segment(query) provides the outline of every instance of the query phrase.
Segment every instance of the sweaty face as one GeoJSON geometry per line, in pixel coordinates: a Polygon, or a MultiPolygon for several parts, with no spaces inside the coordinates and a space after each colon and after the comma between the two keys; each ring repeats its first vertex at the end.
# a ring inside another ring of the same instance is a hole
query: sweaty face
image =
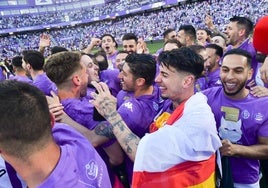
{"type": "Polygon", "coordinates": [[[229,97],[235,99],[240,99],[246,97],[249,91],[245,88],[246,82],[250,79],[251,79],[252,74],[252,70],[247,64],[247,58],[243,56],[234,54],[230,55],[228,55],[224,57],[221,68],[220,75],[225,94],[229,97]]]}
{"type": "Polygon", "coordinates": [[[88,55],[82,55],[81,59],[81,63],[85,66],[88,77],[88,83],[90,83],[92,81],[97,81],[98,83],[99,79],[99,68],[88,55]]]}
{"type": "Polygon", "coordinates": [[[116,49],[115,48],[116,45],[114,41],[113,43],[113,39],[109,36],[104,36],[106,37],[103,37],[101,42],[101,46],[105,52],[106,54],[110,55],[114,53],[116,49]]]}
{"type": "Polygon", "coordinates": [[[234,46],[238,44],[239,40],[239,29],[236,22],[231,22],[227,25],[225,33],[227,37],[227,42],[226,40],[227,45],[232,45],[234,46]]]}
{"type": "Polygon", "coordinates": [[[118,77],[120,80],[121,86],[123,90],[128,91],[134,91],[135,89],[135,79],[133,75],[130,70],[129,66],[128,66],[127,62],[123,64],[122,70],[119,74],[118,77]]]}
{"type": "Polygon", "coordinates": [[[123,50],[128,52],[129,53],[136,53],[137,49],[137,44],[135,40],[133,39],[129,40],[123,40],[122,44],[123,42],[123,50]]]}

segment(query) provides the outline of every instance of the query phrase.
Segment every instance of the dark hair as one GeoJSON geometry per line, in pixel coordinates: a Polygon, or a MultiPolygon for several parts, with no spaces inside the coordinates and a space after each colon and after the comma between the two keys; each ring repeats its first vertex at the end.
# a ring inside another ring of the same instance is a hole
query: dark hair
{"type": "Polygon", "coordinates": [[[237,23],[240,27],[244,27],[246,31],[246,37],[248,37],[253,31],[254,25],[252,21],[249,18],[245,17],[235,16],[231,18],[230,17],[230,22],[237,22],[237,23]]]}
{"type": "Polygon", "coordinates": [[[105,70],[107,69],[109,65],[108,66],[108,62],[107,58],[106,53],[102,51],[99,51],[95,53],[94,56],[95,60],[97,63],[99,67],[99,69],[100,71],[105,70]],[[97,59],[98,55],[99,56],[103,57],[103,60],[99,61],[97,59]]]}
{"type": "Polygon", "coordinates": [[[118,48],[118,45],[114,37],[115,36],[113,36],[110,34],[105,34],[101,36],[101,40],[105,37],[107,36],[110,37],[115,44],[115,47],[118,48]]]}
{"type": "Polygon", "coordinates": [[[156,73],[156,62],[154,58],[151,55],[147,54],[140,54],[132,53],[134,54],[130,54],[126,57],[125,61],[129,67],[132,74],[133,74],[134,78],[144,78],[145,80],[145,84],[148,86],[152,85],[154,82],[155,77],[156,73]]]}
{"type": "Polygon", "coordinates": [[[207,48],[211,48],[216,50],[215,54],[219,56],[220,57],[222,57],[223,53],[223,48],[216,44],[209,44],[205,47],[207,48]]]}
{"type": "Polygon", "coordinates": [[[181,25],[179,29],[179,31],[182,30],[186,33],[185,34],[189,36],[192,40],[196,40],[196,32],[195,28],[191,25],[181,25]]]}
{"type": "Polygon", "coordinates": [[[239,55],[243,56],[247,58],[247,64],[250,68],[251,67],[252,57],[252,55],[247,51],[242,49],[236,48],[237,49],[232,49],[228,51],[224,54],[223,59],[227,56],[230,55],[239,55]]]}
{"type": "Polygon", "coordinates": [[[52,141],[51,130],[51,119],[47,101],[45,95],[39,89],[34,86],[25,83],[12,80],[7,80],[0,83],[0,147],[8,153],[12,155],[21,159],[25,159],[33,152],[42,148],[51,138],[52,141]]]}
{"type": "Polygon", "coordinates": [[[51,55],[44,66],[44,70],[51,81],[53,81],[58,87],[63,83],[75,72],[80,69],[82,69],[82,67],[80,63],[81,57],[81,53],[77,52],[66,51],[68,52],[61,52],[51,55]]]}
{"type": "Polygon", "coordinates": [[[168,29],[166,29],[163,33],[163,37],[166,38],[168,34],[176,30],[170,28],[168,29]]]}
{"type": "Polygon", "coordinates": [[[179,48],[181,48],[183,45],[176,39],[169,39],[164,43],[163,47],[164,46],[168,43],[174,44],[179,48]]]}
{"type": "Polygon", "coordinates": [[[187,46],[196,53],[199,54],[202,50],[206,50],[206,48],[204,46],[200,45],[189,45],[191,46],[187,46]]]}
{"type": "Polygon", "coordinates": [[[136,44],[138,41],[138,40],[137,36],[133,33],[127,33],[122,37],[122,41],[125,40],[135,40],[136,44]]]}
{"type": "Polygon", "coordinates": [[[188,47],[183,47],[179,49],[174,49],[171,51],[165,51],[161,52],[158,58],[160,65],[165,65],[163,66],[169,67],[169,66],[173,67],[179,72],[183,71],[191,74],[195,76],[195,78],[198,78],[201,74],[204,68],[204,60],[198,54],[188,47]]]}
{"type": "Polygon", "coordinates": [[[22,68],[22,56],[17,56],[13,57],[11,61],[12,61],[12,65],[15,67],[22,68]]]}
{"type": "Polygon", "coordinates": [[[55,46],[51,48],[51,55],[53,55],[53,54],[65,51],[68,51],[66,48],[58,46],[55,46]]]}
{"type": "Polygon", "coordinates": [[[30,64],[33,69],[33,70],[37,71],[38,70],[42,70],[44,65],[45,58],[44,58],[43,54],[38,51],[32,50],[26,50],[22,52],[23,56],[23,60],[28,64],[30,64]]]}

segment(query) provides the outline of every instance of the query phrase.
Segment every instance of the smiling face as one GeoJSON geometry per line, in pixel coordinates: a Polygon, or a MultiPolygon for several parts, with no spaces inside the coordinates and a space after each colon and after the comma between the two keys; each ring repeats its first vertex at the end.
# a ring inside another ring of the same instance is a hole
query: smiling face
{"type": "Polygon", "coordinates": [[[185,75],[183,74],[178,73],[178,71],[174,68],[170,66],[167,68],[166,66],[162,65],[159,66],[160,72],[155,79],[155,81],[158,85],[161,91],[161,96],[164,98],[168,98],[172,100],[173,101],[180,101],[183,93],[182,87],[183,83],[183,80],[185,75]]]}
{"type": "Polygon", "coordinates": [[[201,43],[205,43],[208,38],[207,32],[204,30],[200,29],[199,30],[198,29],[196,33],[197,37],[197,40],[201,42],[201,43]]]}
{"type": "Polygon", "coordinates": [[[128,62],[124,63],[122,67],[122,71],[119,73],[118,77],[120,80],[121,85],[122,89],[122,90],[129,91],[134,91],[135,89],[136,83],[135,85],[135,80],[136,80],[133,75],[127,63],[128,62]]]}
{"type": "Polygon", "coordinates": [[[225,33],[227,37],[226,45],[227,43],[227,45],[231,45],[235,46],[239,45],[239,44],[241,40],[240,33],[239,35],[240,31],[240,27],[239,29],[237,22],[230,22],[227,26],[225,32],[225,33]]]}
{"type": "Polygon", "coordinates": [[[220,75],[225,94],[229,97],[235,99],[239,99],[243,98],[247,96],[249,92],[249,90],[245,88],[246,83],[252,76],[252,70],[247,64],[247,58],[241,55],[232,54],[225,57],[224,57],[221,68],[220,75]]]}
{"type": "Polygon", "coordinates": [[[135,40],[133,39],[129,39],[131,40],[123,40],[122,44],[123,46],[123,50],[128,52],[129,53],[136,53],[137,49],[137,44],[135,40]]]}

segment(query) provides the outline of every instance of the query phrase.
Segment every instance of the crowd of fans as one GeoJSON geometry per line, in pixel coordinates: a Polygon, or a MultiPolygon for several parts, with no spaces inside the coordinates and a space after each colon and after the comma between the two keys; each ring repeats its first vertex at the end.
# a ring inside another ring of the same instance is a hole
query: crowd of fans
{"type": "MultiPolygon", "coordinates": [[[[91,24],[46,31],[51,37],[53,47],[56,45],[75,50],[84,48],[89,44],[92,37],[100,37],[103,33],[108,33],[114,36],[119,44],[123,33],[132,32],[146,39],[150,38],[157,39],[161,38],[164,30],[168,28],[173,28],[178,31],[179,26],[183,24],[191,24],[198,28],[205,28],[204,18],[208,13],[213,17],[214,23],[219,30],[223,31],[226,24],[231,16],[237,15],[249,17],[254,23],[262,16],[268,14],[268,4],[266,0],[247,0],[243,1],[237,0],[211,0],[209,1],[197,2],[190,4],[183,4],[165,9],[158,10],[151,12],[143,13],[132,16],[124,17],[120,17],[112,20],[108,20],[91,24]]],[[[39,37],[43,32],[29,32],[22,34],[17,34],[0,38],[2,47],[2,56],[12,56],[19,53],[24,49],[33,49],[38,48],[39,37]]],[[[37,16],[30,16],[28,19],[24,17],[25,21],[21,22],[17,20],[16,22],[20,22],[22,27],[35,22],[33,20],[37,19],[39,23],[46,24],[52,18],[46,15],[41,18],[37,16]],[[24,23],[27,25],[22,25],[24,23]]],[[[76,13],[74,17],[70,13],[69,17],[75,19],[83,19],[84,15],[89,16],[96,11],[90,11],[82,10],[78,13],[76,13]]],[[[105,14],[114,9],[107,8],[107,11],[99,12],[105,14]]],[[[56,16],[59,21],[61,18],[56,16]]],[[[107,6],[112,6],[112,4],[108,4],[107,6]]],[[[58,15],[62,13],[54,13],[58,15]]],[[[9,18],[15,20],[17,18],[9,18]]],[[[125,3],[126,6],[130,4],[125,3]]]]}

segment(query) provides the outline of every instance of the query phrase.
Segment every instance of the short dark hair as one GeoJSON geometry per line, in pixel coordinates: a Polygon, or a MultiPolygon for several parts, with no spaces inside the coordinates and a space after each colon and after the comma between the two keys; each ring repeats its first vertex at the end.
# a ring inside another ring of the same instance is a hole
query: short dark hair
{"type": "Polygon", "coordinates": [[[134,54],[130,54],[126,57],[125,61],[128,65],[132,74],[133,74],[134,78],[144,78],[145,80],[145,84],[148,86],[152,85],[154,82],[155,77],[156,73],[156,62],[154,58],[151,55],[147,54],[140,54],[132,53],[134,54]]]}
{"type": "Polygon", "coordinates": [[[163,33],[163,37],[166,38],[168,34],[176,30],[170,28],[168,29],[166,29],[163,33]]]}
{"type": "Polygon", "coordinates": [[[5,150],[9,154],[21,159],[25,159],[33,152],[40,149],[45,146],[48,140],[52,140],[51,131],[51,118],[46,98],[42,91],[35,87],[26,83],[21,82],[13,80],[7,80],[0,83],[0,145],[1,149],[5,150]]]}
{"type": "Polygon", "coordinates": [[[217,55],[220,57],[222,57],[223,53],[223,48],[216,44],[210,44],[206,45],[206,48],[211,48],[216,50],[215,53],[217,55]]]}
{"type": "Polygon", "coordinates": [[[23,56],[23,60],[28,64],[30,64],[34,71],[35,70],[42,70],[44,65],[45,59],[43,55],[43,54],[38,51],[32,50],[25,50],[22,52],[23,56]]]}
{"type": "Polygon", "coordinates": [[[224,54],[223,59],[227,56],[230,55],[239,55],[243,56],[247,58],[247,64],[251,69],[252,56],[248,51],[238,48],[234,48],[236,49],[232,49],[228,51],[224,54]]]}
{"type": "Polygon", "coordinates": [[[44,67],[44,70],[51,81],[53,81],[58,87],[62,84],[75,72],[80,69],[82,69],[82,67],[80,63],[81,57],[81,53],[77,52],[65,51],[67,52],[61,52],[54,54],[53,55],[49,57],[44,67]]]}
{"type": "Polygon", "coordinates": [[[65,51],[69,51],[65,48],[60,46],[55,46],[51,48],[51,55],[53,55],[53,54],[65,51]]]}
{"type": "Polygon", "coordinates": [[[231,18],[230,17],[230,22],[237,22],[237,23],[240,27],[244,27],[246,31],[246,37],[248,37],[253,31],[254,25],[252,21],[249,18],[245,17],[235,16],[231,18]]]}
{"type": "Polygon", "coordinates": [[[106,36],[110,37],[115,44],[115,47],[118,48],[118,45],[114,37],[115,36],[113,36],[110,34],[104,34],[101,36],[101,40],[106,36]]]}
{"type": "Polygon", "coordinates": [[[94,58],[97,63],[99,67],[99,70],[102,71],[107,69],[109,65],[108,62],[107,58],[106,53],[102,51],[99,51],[94,54],[94,58]],[[102,61],[98,61],[97,58],[99,56],[103,57],[103,60],[102,61]]]}
{"type": "Polygon", "coordinates": [[[122,41],[127,40],[135,40],[136,44],[138,41],[138,40],[137,36],[133,33],[127,33],[122,37],[122,41]]]}
{"type": "Polygon", "coordinates": [[[13,66],[18,68],[22,68],[22,56],[16,56],[14,57],[13,57],[11,61],[13,66]]]}
{"type": "Polygon", "coordinates": [[[196,40],[196,31],[194,27],[195,26],[189,25],[181,25],[179,29],[179,31],[182,30],[184,31],[186,35],[191,36],[189,37],[193,40],[196,40]]]}
{"type": "Polygon", "coordinates": [[[179,72],[183,71],[191,74],[195,76],[195,78],[198,78],[201,74],[204,68],[204,60],[198,54],[188,47],[183,47],[179,49],[174,49],[171,51],[165,51],[161,52],[158,58],[160,65],[165,65],[163,66],[169,67],[169,66],[173,67],[179,72]]]}

